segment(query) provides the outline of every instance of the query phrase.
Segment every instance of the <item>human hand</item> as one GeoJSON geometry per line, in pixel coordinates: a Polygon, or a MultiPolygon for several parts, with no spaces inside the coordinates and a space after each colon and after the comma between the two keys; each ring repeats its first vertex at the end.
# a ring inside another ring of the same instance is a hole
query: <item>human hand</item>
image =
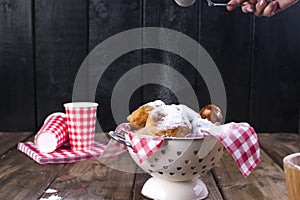
{"type": "MultiPolygon", "coordinates": [[[[297,2],[299,0],[276,0],[272,1],[264,0],[231,0],[227,3],[230,4],[246,4],[240,8],[245,13],[253,13],[257,16],[261,16],[270,17],[279,12],[289,7],[297,2]]],[[[235,9],[237,7],[231,6],[227,6],[227,10],[231,11],[235,9]]]]}

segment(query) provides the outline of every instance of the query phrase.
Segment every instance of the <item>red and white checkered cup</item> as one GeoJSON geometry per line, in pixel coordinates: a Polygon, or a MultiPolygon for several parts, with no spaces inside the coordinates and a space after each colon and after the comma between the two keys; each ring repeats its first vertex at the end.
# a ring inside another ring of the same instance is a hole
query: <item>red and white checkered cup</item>
{"type": "Polygon", "coordinates": [[[68,140],[67,127],[67,118],[65,113],[58,112],[52,114],[48,116],[44,122],[43,126],[41,128],[35,136],[34,141],[35,143],[38,147],[41,152],[46,153],[50,153],[54,151],[62,145],[68,140]]]}
{"type": "Polygon", "coordinates": [[[91,102],[73,102],[64,104],[65,110],[66,110],[68,131],[71,149],[76,150],[88,150],[93,148],[94,146],[95,127],[96,123],[97,108],[98,104],[91,102]]]}

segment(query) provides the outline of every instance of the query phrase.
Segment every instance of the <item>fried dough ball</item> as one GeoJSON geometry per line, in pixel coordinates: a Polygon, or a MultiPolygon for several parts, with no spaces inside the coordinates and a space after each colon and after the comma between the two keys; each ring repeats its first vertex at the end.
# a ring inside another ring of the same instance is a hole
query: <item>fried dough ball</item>
{"type": "Polygon", "coordinates": [[[207,119],[213,123],[216,124],[221,124],[223,119],[221,111],[221,109],[217,106],[213,104],[208,104],[201,109],[199,113],[200,115],[203,119],[207,119]]]}
{"type": "Polygon", "coordinates": [[[166,105],[159,107],[155,108],[149,113],[148,118],[144,129],[138,131],[141,133],[144,134],[149,134],[158,136],[179,137],[183,137],[190,133],[191,133],[191,125],[182,108],[182,106],[172,104],[174,105],[166,105]]]}
{"type": "Polygon", "coordinates": [[[156,101],[148,103],[139,107],[139,108],[132,112],[132,114],[127,117],[127,119],[132,127],[137,128],[145,127],[146,123],[149,113],[155,108],[166,104],[160,100],[156,100],[156,101]]]}

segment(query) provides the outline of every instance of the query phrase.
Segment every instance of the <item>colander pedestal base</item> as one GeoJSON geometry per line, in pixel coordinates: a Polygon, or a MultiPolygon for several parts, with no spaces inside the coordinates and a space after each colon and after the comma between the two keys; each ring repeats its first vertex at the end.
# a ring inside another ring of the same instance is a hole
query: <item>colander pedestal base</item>
{"type": "Polygon", "coordinates": [[[148,179],[144,185],[142,189],[142,194],[146,197],[151,199],[160,200],[186,200],[203,199],[207,197],[208,193],[207,187],[205,185],[199,178],[196,178],[190,181],[167,181],[153,177],[149,179],[148,179]]]}

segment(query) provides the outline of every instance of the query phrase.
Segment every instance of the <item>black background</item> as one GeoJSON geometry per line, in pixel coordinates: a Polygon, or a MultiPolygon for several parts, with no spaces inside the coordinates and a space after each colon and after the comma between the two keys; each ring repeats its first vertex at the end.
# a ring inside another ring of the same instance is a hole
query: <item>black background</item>
{"type": "MultiPolygon", "coordinates": [[[[224,81],[227,97],[227,113],[226,121],[248,121],[258,132],[299,132],[300,96],[300,3],[270,18],[259,18],[249,14],[244,14],[238,9],[232,12],[227,12],[224,8],[208,7],[204,0],[198,0],[193,6],[186,8],[179,7],[173,0],[50,0],[0,0],[0,9],[0,131],[12,131],[37,130],[48,115],[56,111],[63,111],[63,103],[67,102],[72,100],[72,90],[75,78],[80,65],[89,52],[97,45],[106,39],[120,32],[134,28],[151,26],[168,28],[182,32],[199,42],[211,56],[218,67],[224,81]]],[[[95,95],[96,101],[101,103],[101,108],[98,113],[98,118],[105,131],[114,128],[115,124],[111,119],[110,102],[110,92],[116,80],[125,72],[137,65],[151,62],[162,63],[175,68],[187,78],[197,93],[200,107],[206,105],[210,101],[206,87],[200,75],[195,72],[185,61],[168,52],[148,49],[147,50],[130,52],[116,60],[109,68],[106,76],[102,77],[95,95]]],[[[176,102],[176,97],[166,88],[160,85],[149,85],[138,89],[131,98],[130,111],[142,103],[160,97],[161,92],[170,93],[169,103],[176,102]]]]}

